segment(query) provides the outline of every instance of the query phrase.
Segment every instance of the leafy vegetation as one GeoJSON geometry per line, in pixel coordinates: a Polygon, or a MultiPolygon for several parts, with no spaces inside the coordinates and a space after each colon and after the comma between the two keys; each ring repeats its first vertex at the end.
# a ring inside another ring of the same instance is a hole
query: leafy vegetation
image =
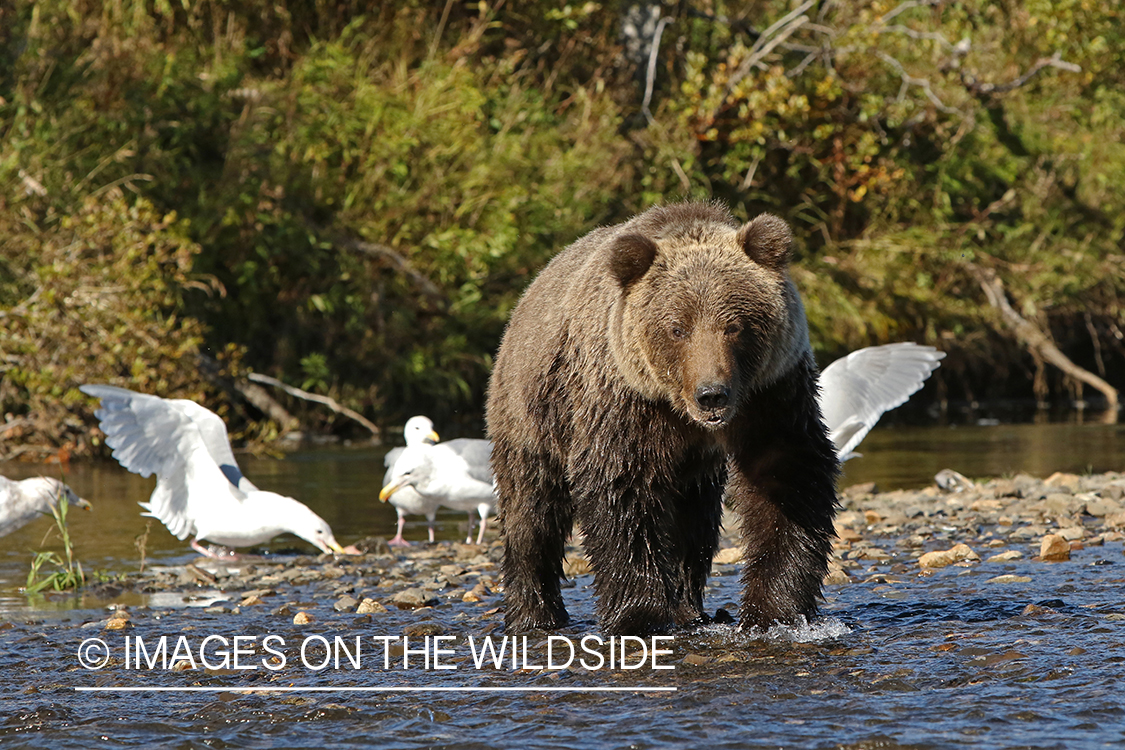
{"type": "MultiPolygon", "coordinates": [[[[205,401],[233,420],[246,438],[271,438],[281,430],[231,387],[251,369],[336,400],[379,422],[393,423],[417,412],[478,427],[491,360],[508,314],[531,277],[560,247],[593,228],[679,196],[723,200],[743,219],[769,209],[793,223],[798,239],[796,276],[805,296],[815,343],[824,361],[859,346],[906,338],[932,343],[951,353],[938,375],[942,396],[957,398],[1079,392],[1015,340],[981,291],[980,271],[996,273],[1017,309],[1080,365],[1124,385],[1125,201],[1125,26],[1116,5],[1073,0],[1026,2],[701,0],[659,3],[411,2],[352,4],[211,0],[193,2],[20,0],[0,9],[0,407],[5,455],[24,445],[87,450],[90,418],[77,384],[99,381],[205,401]]],[[[335,414],[286,400],[312,428],[348,434],[353,427],[335,414]]]]}
{"type": "Polygon", "coordinates": [[[51,510],[63,549],[63,556],[53,551],[44,551],[35,553],[28,576],[25,591],[28,596],[41,593],[46,590],[63,591],[79,588],[85,583],[87,578],[80,563],[74,557],[67,522],[68,507],[69,503],[65,493],[60,493],[51,510]],[[54,568],[51,572],[40,577],[40,570],[46,565],[54,568]]]}

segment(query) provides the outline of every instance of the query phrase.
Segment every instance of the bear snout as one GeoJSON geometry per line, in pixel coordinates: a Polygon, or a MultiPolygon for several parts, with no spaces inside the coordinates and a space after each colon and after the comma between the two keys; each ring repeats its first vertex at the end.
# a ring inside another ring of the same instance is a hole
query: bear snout
{"type": "Polygon", "coordinates": [[[695,399],[698,405],[703,409],[707,411],[714,411],[723,409],[729,404],[730,398],[730,388],[726,384],[718,383],[707,383],[699,386],[696,390],[695,395],[695,399]]]}
{"type": "Polygon", "coordinates": [[[689,408],[689,412],[694,419],[709,428],[718,428],[724,426],[732,416],[731,386],[722,382],[706,382],[696,388],[693,395],[695,409],[689,408]]]}

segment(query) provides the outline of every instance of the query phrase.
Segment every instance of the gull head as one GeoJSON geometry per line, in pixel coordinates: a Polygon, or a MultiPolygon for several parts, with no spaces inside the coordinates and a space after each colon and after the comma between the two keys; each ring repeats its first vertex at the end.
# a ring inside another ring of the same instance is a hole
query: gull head
{"type": "Polygon", "coordinates": [[[404,427],[404,436],[407,446],[415,446],[428,443],[431,444],[437,443],[440,439],[438,434],[434,430],[433,423],[428,417],[418,415],[411,418],[407,421],[404,427]]]}
{"type": "Polygon", "coordinates": [[[66,498],[69,505],[78,507],[89,511],[92,506],[88,501],[77,496],[70,487],[58,479],[42,477],[37,477],[32,479],[24,480],[21,484],[29,490],[31,494],[41,499],[45,508],[54,508],[60,498],[66,498]]]}
{"type": "Polygon", "coordinates": [[[434,466],[428,454],[429,445],[406,447],[392,468],[390,481],[381,490],[379,495],[380,501],[387,502],[395,492],[404,487],[413,487],[419,494],[426,495],[427,489],[433,478],[434,466]]]}

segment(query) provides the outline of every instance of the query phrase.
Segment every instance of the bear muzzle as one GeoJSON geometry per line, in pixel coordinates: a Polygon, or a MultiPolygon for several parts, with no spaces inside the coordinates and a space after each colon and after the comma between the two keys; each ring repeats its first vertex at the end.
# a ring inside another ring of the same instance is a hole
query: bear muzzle
{"type": "Polygon", "coordinates": [[[694,394],[694,409],[689,409],[693,418],[707,427],[712,429],[724,426],[729,420],[733,412],[730,386],[720,382],[709,382],[698,385],[694,394]]]}

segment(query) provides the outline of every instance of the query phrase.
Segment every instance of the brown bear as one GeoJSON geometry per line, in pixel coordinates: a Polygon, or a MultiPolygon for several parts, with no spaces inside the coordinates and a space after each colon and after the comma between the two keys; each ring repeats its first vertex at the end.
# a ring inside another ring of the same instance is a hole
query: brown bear
{"type": "Polygon", "coordinates": [[[788,623],[815,612],[833,536],[837,459],[818,410],[817,379],[803,307],[787,271],[792,237],[786,222],[765,214],[740,227],[725,209],[709,204],[689,203],[654,208],[620,225],[594,230],[556,256],[529,287],[511,317],[490,380],[487,419],[504,533],[503,578],[508,629],[557,628],[569,621],[560,591],[564,545],[576,520],[594,573],[598,617],[606,633],[638,634],[705,622],[703,591],[718,541],[724,492],[741,520],[744,566],[740,622],[743,627],[788,623]]]}

